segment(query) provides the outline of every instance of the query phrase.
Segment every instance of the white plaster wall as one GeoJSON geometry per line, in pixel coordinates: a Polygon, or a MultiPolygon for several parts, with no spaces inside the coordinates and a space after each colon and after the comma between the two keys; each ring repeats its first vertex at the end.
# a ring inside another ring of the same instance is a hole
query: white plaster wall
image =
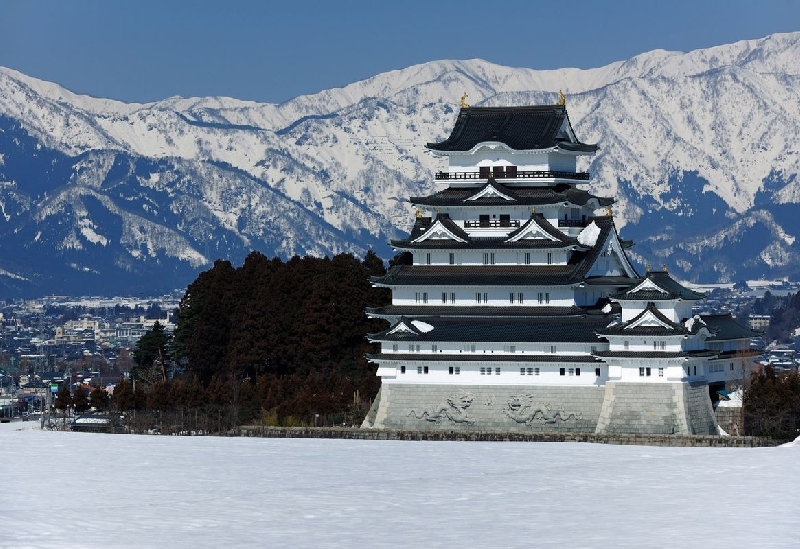
{"type": "Polygon", "coordinates": [[[444,306],[450,307],[483,305],[488,306],[501,306],[514,307],[527,306],[568,307],[575,304],[573,289],[569,287],[529,286],[499,287],[471,286],[473,287],[450,286],[405,286],[392,288],[392,304],[397,306],[406,305],[426,305],[438,308],[444,306]],[[456,304],[450,302],[450,293],[456,293],[456,304]],[[476,293],[481,293],[482,300],[480,304],[476,302],[476,293]],[[447,304],[442,303],[442,293],[447,293],[447,304]],[[543,294],[543,303],[539,304],[538,297],[539,292],[543,294]],[[510,303],[510,293],[514,293],[514,304],[510,303]],[[523,293],[523,302],[519,303],[519,293],[523,293]],[[422,297],[427,292],[427,303],[424,303],[422,297]],[[548,292],[550,298],[549,303],[545,302],[548,292]],[[483,301],[483,294],[487,296],[488,302],[483,301]],[[420,302],[415,298],[418,292],[420,296],[420,302]]]}
{"type": "Polygon", "coordinates": [[[428,374],[418,373],[417,367],[426,365],[410,363],[406,365],[406,373],[401,374],[399,364],[395,367],[386,364],[379,367],[379,374],[383,370],[386,374],[381,383],[403,383],[445,385],[545,385],[594,386],[604,384],[607,378],[604,372],[605,368],[601,366],[601,377],[596,376],[594,364],[564,364],[530,363],[526,364],[512,363],[491,363],[492,375],[480,375],[480,366],[488,367],[488,364],[480,364],[446,363],[428,364],[428,374]],[[520,375],[519,371],[521,367],[539,368],[540,375],[520,375]],[[449,374],[449,366],[460,366],[460,374],[449,374]],[[565,375],[560,375],[560,367],[566,367],[565,375]],[[576,367],[581,369],[580,376],[574,373],[576,367]],[[501,368],[500,376],[495,373],[497,366],[501,368]],[[569,375],[569,367],[573,369],[573,375],[569,375]]]}

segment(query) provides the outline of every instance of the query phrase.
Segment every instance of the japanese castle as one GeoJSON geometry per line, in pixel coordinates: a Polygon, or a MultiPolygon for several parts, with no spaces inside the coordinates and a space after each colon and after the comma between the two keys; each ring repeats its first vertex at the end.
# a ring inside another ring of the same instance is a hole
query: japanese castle
{"type": "Polygon", "coordinates": [[[694,315],[693,305],[704,297],[670,277],[666,266],[639,275],[625,253],[632,243],[620,238],[614,224],[611,199],[589,193],[590,173],[577,171],[578,157],[594,155],[599,147],[579,141],[572,128],[562,94],[559,104],[517,107],[468,107],[464,101],[449,138],[426,146],[431,152],[448,159],[448,169],[434,175],[441,188],[434,194],[409,199],[418,211],[409,237],[390,243],[401,255],[385,276],[372,279],[373,285],[391,289],[392,305],[367,310],[368,315],[388,320],[390,328],[367,337],[380,345],[380,352],[367,357],[377,365],[382,387],[363,425],[370,428],[677,434],[718,434],[712,402],[717,392],[744,375],[751,333],[728,315],[694,315]]]}

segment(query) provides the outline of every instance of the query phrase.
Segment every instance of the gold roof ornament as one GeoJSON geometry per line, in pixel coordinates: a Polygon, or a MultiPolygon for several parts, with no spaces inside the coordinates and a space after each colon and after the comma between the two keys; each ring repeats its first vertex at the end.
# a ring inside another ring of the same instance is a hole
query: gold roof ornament
{"type": "Polygon", "coordinates": [[[610,206],[606,206],[606,214],[608,217],[612,217],[613,216],[613,212],[611,207],[610,206]]]}
{"type": "Polygon", "coordinates": [[[417,208],[415,214],[415,218],[419,219],[420,218],[422,217],[422,212],[420,208],[417,208]]]}
{"type": "Polygon", "coordinates": [[[668,271],[668,269],[667,264],[663,264],[663,272],[667,273],[668,271]]]}
{"type": "Polygon", "coordinates": [[[650,274],[651,268],[650,264],[647,264],[646,267],[646,273],[650,274]]]}
{"type": "Polygon", "coordinates": [[[468,95],[465,91],[460,100],[460,107],[463,108],[469,108],[469,106],[466,101],[466,99],[468,96],[468,95]]]}
{"type": "Polygon", "coordinates": [[[558,93],[559,98],[556,104],[556,105],[560,106],[564,106],[566,101],[566,100],[565,96],[561,90],[559,90],[558,93]]]}

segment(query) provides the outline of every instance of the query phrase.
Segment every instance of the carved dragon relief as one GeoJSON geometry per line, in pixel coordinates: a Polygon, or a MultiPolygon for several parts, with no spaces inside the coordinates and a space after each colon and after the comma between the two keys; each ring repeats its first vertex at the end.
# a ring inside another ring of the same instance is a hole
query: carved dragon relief
{"type": "Polygon", "coordinates": [[[503,410],[504,414],[517,423],[530,425],[535,421],[545,424],[555,424],[555,423],[581,419],[581,413],[568,412],[558,409],[552,410],[549,404],[539,405],[536,404],[534,395],[530,394],[522,394],[520,395],[512,395],[509,399],[505,409],[503,410]]]}
{"type": "Polygon", "coordinates": [[[467,415],[467,410],[471,405],[475,397],[470,393],[463,393],[459,395],[453,395],[447,398],[446,402],[431,410],[423,410],[421,414],[417,414],[413,409],[409,412],[408,416],[414,417],[415,419],[438,423],[445,421],[449,421],[458,424],[462,423],[471,425],[474,421],[467,415]]]}

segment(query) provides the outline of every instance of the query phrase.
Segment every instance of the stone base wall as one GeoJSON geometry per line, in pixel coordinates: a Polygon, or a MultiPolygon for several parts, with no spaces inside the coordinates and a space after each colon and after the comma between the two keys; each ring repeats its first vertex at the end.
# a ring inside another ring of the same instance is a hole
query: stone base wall
{"type": "Polygon", "coordinates": [[[594,432],[603,400],[604,389],[600,387],[467,386],[449,386],[398,384],[384,384],[362,427],[422,431],[443,429],[470,432],[493,431],[518,432],[594,432]]]}
{"type": "Polygon", "coordinates": [[[715,411],[715,414],[718,425],[728,434],[734,436],[738,436],[744,433],[742,422],[742,407],[726,407],[718,406],[715,411]]]}
{"type": "Polygon", "coordinates": [[[383,384],[362,426],[366,428],[423,431],[550,433],[638,434],[647,435],[717,435],[717,426],[706,384],[664,383],[628,383],[610,382],[603,387],[537,386],[471,386],[383,384]]]}

